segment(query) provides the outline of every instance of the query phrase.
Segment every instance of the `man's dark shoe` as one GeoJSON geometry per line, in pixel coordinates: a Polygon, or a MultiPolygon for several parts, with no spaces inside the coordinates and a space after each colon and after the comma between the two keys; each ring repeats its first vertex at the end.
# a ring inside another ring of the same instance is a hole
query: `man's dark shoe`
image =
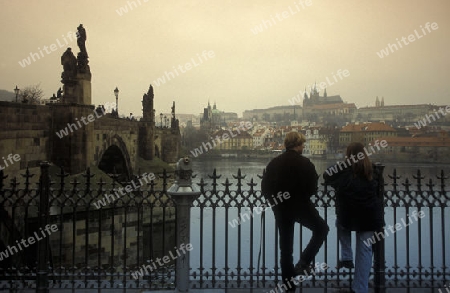
{"type": "Polygon", "coordinates": [[[338,263],[338,267],[337,267],[338,269],[343,268],[352,269],[354,268],[354,264],[353,261],[349,260],[344,260],[346,261],[339,261],[338,263]]]}
{"type": "Polygon", "coordinates": [[[306,265],[299,262],[295,265],[294,270],[296,276],[301,275],[307,275],[309,276],[315,273],[315,269],[312,265],[308,264],[306,265]]]}

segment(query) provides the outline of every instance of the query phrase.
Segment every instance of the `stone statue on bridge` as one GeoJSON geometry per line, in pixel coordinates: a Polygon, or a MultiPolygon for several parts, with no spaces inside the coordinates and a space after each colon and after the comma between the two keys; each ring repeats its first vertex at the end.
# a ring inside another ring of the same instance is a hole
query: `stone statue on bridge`
{"type": "Polygon", "coordinates": [[[85,43],[87,39],[86,32],[86,31],[82,24],[80,24],[77,28],[78,32],[76,33],[77,35],[77,44],[80,49],[80,52],[86,53],[87,56],[87,53],[85,43]]]}
{"type": "Polygon", "coordinates": [[[77,44],[80,50],[80,51],[77,56],[78,64],[78,72],[83,73],[89,73],[90,71],[88,64],[89,63],[88,58],[88,56],[85,44],[87,38],[86,33],[86,31],[82,24],[80,24],[77,29],[78,30],[77,35],[77,44]]]}
{"type": "Polygon", "coordinates": [[[77,60],[70,48],[70,46],[63,54],[61,57],[61,65],[63,65],[63,70],[64,70],[61,76],[63,84],[66,81],[74,80],[76,76],[77,70],[77,60]]]}
{"type": "Polygon", "coordinates": [[[174,129],[178,129],[179,127],[179,121],[180,120],[176,119],[175,114],[175,101],[173,101],[173,106],[171,107],[172,111],[171,114],[172,112],[171,123],[171,128],[174,129]]]}

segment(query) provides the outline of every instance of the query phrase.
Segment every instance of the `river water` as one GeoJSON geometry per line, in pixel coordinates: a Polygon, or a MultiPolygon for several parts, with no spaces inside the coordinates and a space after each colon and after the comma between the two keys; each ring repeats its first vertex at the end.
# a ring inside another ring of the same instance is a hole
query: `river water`
{"type": "MultiPolygon", "coordinates": [[[[389,269],[394,266],[405,267],[409,260],[409,265],[415,268],[421,263],[424,268],[448,266],[450,264],[450,208],[446,207],[428,208],[406,207],[398,207],[395,213],[393,208],[385,208],[385,220],[387,226],[398,224],[398,230],[393,233],[387,229],[385,234],[386,252],[386,264],[389,269]],[[422,219],[418,218],[415,211],[424,213],[422,219]]],[[[191,266],[195,272],[201,267],[208,268],[214,267],[219,268],[218,272],[224,272],[221,268],[226,267],[225,250],[228,244],[228,268],[234,268],[240,266],[247,272],[251,266],[256,268],[261,240],[260,236],[261,216],[253,211],[253,225],[250,220],[241,223],[240,228],[230,226],[230,220],[240,217],[237,208],[228,209],[228,222],[225,221],[226,209],[221,207],[216,209],[205,207],[203,211],[203,225],[201,225],[199,208],[192,208],[191,227],[191,238],[194,249],[191,253],[191,266]],[[200,248],[200,234],[203,234],[203,264],[200,263],[200,250],[195,248],[200,248]],[[253,228],[253,240],[249,230],[253,228]],[[240,236],[242,241],[237,241],[240,236]],[[249,251],[253,251],[252,257],[249,251]]],[[[212,181],[207,175],[212,175],[214,168],[220,176],[218,190],[224,190],[223,184],[227,177],[233,185],[230,189],[234,191],[237,180],[232,177],[237,174],[239,167],[246,178],[242,181],[244,191],[249,188],[247,184],[253,177],[254,183],[259,184],[254,188],[259,190],[260,180],[257,175],[261,175],[270,158],[248,159],[242,160],[234,159],[213,159],[193,160],[193,170],[197,177],[193,180],[196,184],[202,177],[207,185],[205,190],[210,190],[212,181]]],[[[385,190],[392,190],[391,181],[387,175],[393,173],[394,167],[401,178],[398,183],[403,183],[407,177],[412,185],[412,190],[416,181],[412,177],[417,174],[417,169],[421,169],[421,175],[426,177],[422,184],[426,184],[431,177],[438,191],[440,184],[436,178],[443,170],[448,177],[450,170],[450,166],[446,165],[418,164],[393,164],[386,162],[384,175],[387,185],[385,190]]],[[[323,208],[319,208],[320,213],[326,220],[330,228],[326,244],[327,252],[322,248],[316,258],[316,262],[324,262],[334,268],[339,260],[334,209],[330,207],[326,212],[323,208]]],[[[265,258],[267,268],[275,267],[275,224],[272,212],[268,210],[265,214],[266,220],[265,258]]],[[[311,235],[308,229],[300,229],[298,224],[295,232],[294,255],[294,261],[298,260],[301,249],[305,247],[311,235]]],[[[318,173],[322,174],[328,166],[334,165],[336,161],[312,159],[318,173]]],[[[250,213],[249,208],[242,208],[241,213],[250,213]]],[[[449,191],[446,198],[450,198],[449,191]]],[[[353,248],[355,246],[353,235],[353,248]]]]}
{"type": "MultiPolygon", "coordinates": [[[[224,182],[226,178],[234,180],[232,175],[236,175],[240,167],[242,175],[246,175],[244,182],[249,182],[252,177],[259,187],[260,180],[257,175],[262,175],[264,168],[272,158],[256,158],[252,159],[240,160],[238,159],[215,159],[193,160],[193,168],[194,174],[197,174],[197,178],[203,178],[207,183],[213,181],[207,176],[212,174],[215,168],[218,175],[223,175],[217,182],[224,182]]],[[[400,181],[402,184],[407,177],[410,183],[415,183],[413,176],[417,175],[417,170],[421,170],[421,176],[425,177],[423,183],[427,183],[429,178],[432,178],[434,183],[438,183],[436,176],[440,176],[441,170],[448,176],[450,175],[450,165],[446,164],[432,164],[398,163],[393,163],[385,162],[385,172],[384,170],[385,183],[389,184],[393,182],[387,175],[392,175],[395,168],[397,172],[397,176],[401,176],[400,181]]],[[[336,161],[317,159],[312,158],[311,160],[314,164],[319,175],[323,174],[328,167],[336,164],[336,161]]],[[[321,175],[319,182],[323,182],[321,175]]]]}

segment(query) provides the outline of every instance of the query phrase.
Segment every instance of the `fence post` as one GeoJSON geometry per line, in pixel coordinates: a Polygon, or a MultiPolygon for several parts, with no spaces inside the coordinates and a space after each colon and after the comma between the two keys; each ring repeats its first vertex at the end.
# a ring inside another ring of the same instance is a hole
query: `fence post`
{"type": "Polygon", "coordinates": [[[192,165],[188,157],[178,160],[175,175],[175,183],[167,190],[167,194],[176,202],[176,213],[177,249],[184,251],[176,260],[176,292],[189,292],[189,271],[190,267],[189,256],[189,251],[192,250],[192,246],[190,242],[190,223],[191,207],[192,203],[201,193],[196,186],[192,186],[192,165]]]}
{"type": "MultiPolygon", "coordinates": [[[[39,189],[39,202],[38,219],[39,227],[43,228],[48,224],[49,214],[49,191],[50,185],[49,172],[49,168],[50,164],[45,161],[40,163],[41,173],[39,189]]],[[[36,288],[36,293],[49,293],[48,282],[48,246],[49,240],[47,236],[46,238],[37,242],[37,248],[38,252],[37,257],[36,288]]]]}
{"type": "MultiPolygon", "coordinates": [[[[386,293],[385,280],[385,240],[383,236],[380,240],[373,244],[374,256],[374,293],[386,293]]],[[[383,215],[384,220],[384,180],[383,173],[385,166],[380,163],[376,163],[374,173],[376,177],[375,178],[378,182],[378,195],[382,203],[383,215]]],[[[383,228],[375,232],[384,232],[383,228]]]]}

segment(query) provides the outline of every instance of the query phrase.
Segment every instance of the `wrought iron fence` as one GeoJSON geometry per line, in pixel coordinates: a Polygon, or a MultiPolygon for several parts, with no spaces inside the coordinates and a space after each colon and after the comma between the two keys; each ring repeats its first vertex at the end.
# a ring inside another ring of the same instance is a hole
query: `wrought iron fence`
{"type": "MultiPolygon", "coordinates": [[[[146,271],[145,266],[174,250],[176,233],[175,220],[176,205],[167,194],[167,189],[173,177],[166,173],[158,174],[158,178],[122,194],[119,187],[130,186],[131,182],[121,183],[100,179],[95,184],[89,170],[79,178],[72,178],[70,183],[64,171],[50,179],[47,163],[43,163],[37,188],[31,182],[33,175],[26,171],[21,184],[16,178],[9,179],[0,170],[0,290],[34,288],[38,292],[46,292],[45,288],[74,290],[79,289],[120,289],[131,292],[138,288],[174,288],[175,272],[173,261],[146,271]],[[108,199],[102,206],[98,201],[108,199]]],[[[264,200],[259,189],[260,178],[246,178],[239,169],[232,179],[223,179],[215,171],[207,178],[195,178],[202,194],[193,204],[191,210],[191,288],[266,288],[268,292],[281,280],[281,272],[279,266],[278,237],[272,213],[261,209],[264,200]]],[[[447,177],[443,170],[437,178],[424,178],[418,170],[412,181],[398,177],[394,170],[393,175],[385,175],[384,205],[387,229],[374,240],[381,255],[375,257],[371,286],[382,292],[386,288],[436,288],[444,288],[445,282],[450,279],[450,223],[450,192],[446,190],[447,177]]],[[[352,270],[336,268],[339,258],[339,246],[334,227],[334,191],[323,185],[313,199],[322,216],[327,220],[331,231],[315,262],[327,264],[327,269],[318,271],[310,280],[301,283],[300,290],[311,287],[328,289],[349,286],[352,279],[352,270]]],[[[300,228],[296,229],[295,252],[296,258],[310,237],[309,230],[300,228]]]]}

